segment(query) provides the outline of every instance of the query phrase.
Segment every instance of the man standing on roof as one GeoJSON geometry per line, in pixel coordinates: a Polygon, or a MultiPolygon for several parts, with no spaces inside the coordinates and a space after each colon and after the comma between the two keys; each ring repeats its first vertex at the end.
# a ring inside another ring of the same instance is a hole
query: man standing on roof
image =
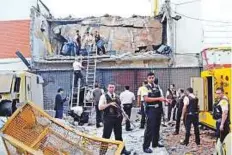
{"type": "Polygon", "coordinates": [[[104,55],[106,53],[105,50],[104,44],[102,39],[101,41],[101,37],[98,31],[95,31],[95,42],[97,46],[97,54],[100,55],[100,52],[101,50],[104,55]]]}
{"type": "Polygon", "coordinates": [[[79,30],[76,31],[75,41],[77,45],[76,53],[77,57],[80,53],[81,45],[81,37],[79,33],[79,30]]]}

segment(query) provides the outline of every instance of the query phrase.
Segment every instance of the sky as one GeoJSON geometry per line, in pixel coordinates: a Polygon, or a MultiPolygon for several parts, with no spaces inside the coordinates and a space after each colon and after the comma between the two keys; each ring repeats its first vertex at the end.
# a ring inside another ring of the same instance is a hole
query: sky
{"type": "MultiPolygon", "coordinates": [[[[152,2],[155,0],[42,0],[49,8],[55,17],[65,17],[71,14],[72,16],[77,17],[95,16],[99,16],[103,15],[107,13],[113,15],[118,15],[124,17],[129,17],[134,14],[143,15],[152,15],[152,2]]],[[[37,0],[0,0],[0,20],[25,19],[29,19],[30,11],[30,6],[35,5],[37,0]]],[[[201,1],[202,5],[202,14],[201,18],[209,19],[214,20],[221,20],[232,21],[232,15],[231,17],[232,11],[231,7],[232,5],[232,0],[195,0],[197,1],[201,1]]],[[[182,3],[188,1],[195,1],[193,0],[171,0],[171,2],[178,3],[182,3]]],[[[195,18],[200,18],[199,16],[195,18]]],[[[187,12],[184,13],[187,14],[187,12]]]]}
{"type": "MultiPolygon", "coordinates": [[[[118,15],[124,17],[129,17],[134,14],[143,15],[151,15],[152,11],[151,6],[152,8],[151,1],[153,0],[42,0],[48,7],[50,9],[52,14],[56,17],[66,17],[71,14],[74,17],[98,16],[103,15],[107,13],[113,15],[118,15]]],[[[0,20],[24,19],[29,19],[30,11],[30,6],[36,4],[36,0],[0,0],[0,20]]]]}

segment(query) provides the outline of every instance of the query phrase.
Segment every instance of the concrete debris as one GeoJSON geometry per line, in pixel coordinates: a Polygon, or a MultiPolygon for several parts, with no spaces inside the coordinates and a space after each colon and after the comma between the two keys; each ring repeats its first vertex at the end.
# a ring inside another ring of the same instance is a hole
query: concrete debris
{"type": "Polygon", "coordinates": [[[129,52],[118,55],[110,56],[112,57],[108,58],[102,59],[102,61],[120,60],[128,61],[129,60],[149,60],[154,59],[158,61],[164,60],[165,61],[169,61],[170,58],[166,56],[154,53],[156,52],[154,51],[148,51],[150,52],[146,52],[142,54],[140,53],[133,53],[129,52]]]}
{"type": "MultiPolygon", "coordinates": [[[[127,18],[123,18],[112,16],[108,17],[101,17],[85,18],[81,20],[77,20],[76,24],[69,24],[68,20],[66,25],[62,21],[59,25],[58,22],[54,22],[51,27],[52,27],[52,32],[55,34],[59,33],[59,30],[61,30],[61,35],[67,39],[71,39],[75,38],[75,34],[76,30],[80,30],[80,34],[82,38],[87,31],[94,34],[98,30],[100,34],[105,43],[107,51],[115,51],[120,53],[129,52],[133,52],[137,50],[141,46],[156,45],[160,45],[162,42],[162,24],[156,19],[149,17],[143,17],[127,18]]],[[[54,40],[52,36],[50,40],[54,40]]],[[[56,43],[56,41],[52,41],[52,43],[56,43]]],[[[54,47],[55,45],[51,45],[54,47]]]]}
{"type": "Polygon", "coordinates": [[[183,141],[183,140],[185,136],[185,130],[183,126],[181,127],[180,134],[178,135],[172,135],[175,129],[175,126],[172,126],[173,123],[171,123],[168,127],[164,129],[162,133],[163,137],[166,137],[164,142],[168,152],[169,152],[170,155],[188,155],[186,154],[197,155],[199,154],[204,155],[208,155],[213,154],[215,146],[216,140],[216,139],[217,138],[213,137],[214,131],[210,130],[200,130],[201,144],[202,145],[198,146],[195,144],[195,140],[194,131],[192,128],[189,145],[187,146],[180,145],[180,142],[183,141]]]}

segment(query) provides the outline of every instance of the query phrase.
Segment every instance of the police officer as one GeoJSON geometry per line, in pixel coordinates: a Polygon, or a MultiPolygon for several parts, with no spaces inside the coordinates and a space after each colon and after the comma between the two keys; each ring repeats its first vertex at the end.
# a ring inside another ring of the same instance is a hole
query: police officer
{"type": "Polygon", "coordinates": [[[171,119],[172,111],[172,109],[174,109],[173,111],[173,115],[172,119],[175,120],[175,117],[176,109],[174,108],[176,103],[176,99],[177,95],[175,87],[175,84],[171,84],[170,87],[171,88],[168,88],[166,95],[167,98],[172,100],[172,104],[168,104],[168,121],[172,120],[171,119]]]}
{"type": "MultiPolygon", "coordinates": [[[[108,92],[100,97],[99,106],[99,110],[103,110],[103,121],[104,125],[103,132],[103,136],[101,137],[109,139],[113,129],[114,131],[115,139],[121,141],[123,141],[122,136],[122,125],[121,125],[123,118],[121,111],[121,103],[119,98],[115,93],[115,85],[111,83],[108,86],[108,92]]],[[[103,148],[103,145],[102,145],[100,153],[101,155],[106,153],[107,149],[108,148],[103,148]]],[[[125,146],[122,151],[122,154],[128,155],[131,153],[125,149],[125,146]]]]}
{"type": "Polygon", "coordinates": [[[224,95],[224,91],[223,88],[218,88],[216,89],[216,93],[218,100],[218,102],[214,105],[213,118],[216,119],[216,134],[217,138],[220,138],[221,143],[223,142],[226,136],[229,132],[229,119],[228,115],[229,107],[228,98],[224,95]]]}
{"type": "Polygon", "coordinates": [[[193,88],[187,88],[186,93],[187,96],[184,99],[184,105],[181,119],[182,121],[186,112],[186,121],[185,123],[186,127],[186,131],[185,140],[180,144],[185,145],[187,146],[189,143],[190,132],[191,128],[191,124],[193,124],[194,128],[195,137],[195,141],[197,145],[200,145],[199,126],[198,128],[199,122],[199,115],[198,110],[199,112],[198,103],[198,99],[193,93],[193,88]]]}
{"type": "Polygon", "coordinates": [[[153,141],[152,147],[162,147],[164,146],[158,143],[159,139],[159,133],[161,121],[162,107],[162,102],[168,102],[170,101],[166,99],[162,97],[161,98],[161,93],[159,88],[158,85],[154,84],[155,77],[154,73],[151,72],[147,74],[148,85],[146,86],[147,88],[146,92],[144,92],[143,97],[144,95],[144,100],[146,104],[146,108],[147,122],[145,131],[144,136],[143,151],[146,153],[152,153],[152,150],[149,148],[150,146],[151,141],[153,141]]]}
{"type": "Polygon", "coordinates": [[[146,122],[145,117],[144,103],[143,92],[146,91],[146,85],[148,84],[147,80],[144,80],[144,81],[141,87],[139,87],[137,94],[137,106],[140,107],[141,115],[140,129],[144,129],[145,123],[146,122]]]}
{"type": "Polygon", "coordinates": [[[173,135],[178,135],[179,133],[180,124],[182,113],[183,108],[184,104],[184,99],[185,95],[184,93],[184,89],[179,89],[178,91],[179,95],[177,103],[176,107],[177,105],[177,117],[176,124],[175,133],[174,131],[173,135]]]}

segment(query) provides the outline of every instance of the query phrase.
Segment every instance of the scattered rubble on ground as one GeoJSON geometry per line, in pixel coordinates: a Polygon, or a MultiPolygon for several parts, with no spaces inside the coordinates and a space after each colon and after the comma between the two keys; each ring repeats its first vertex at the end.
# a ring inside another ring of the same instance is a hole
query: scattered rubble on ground
{"type": "Polygon", "coordinates": [[[183,126],[181,127],[180,134],[178,135],[172,135],[175,129],[175,127],[174,123],[172,123],[165,128],[163,128],[162,136],[164,140],[164,145],[165,143],[166,148],[170,155],[183,155],[187,154],[196,155],[210,155],[214,153],[215,144],[216,142],[216,138],[212,135],[214,135],[214,131],[210,130],[200,130],[201,145],[199,146],[196,145],[195,141],[195,137],[193,127],[192,127],[189,145],[187,146],[180,145],[180,141],[184,139],[185,135],[185,130],[183,126]]]}
{"type": "MultiPolygon", "coordinates": [[[[175,129],[175,122],[173,122],[169,124],[166,123],[166,126],[162,125],[161,128],[161,141],[165,146],[165,148],[157,148],[153,149],[154,153],[154,154],[165,155],[185,155],[189,154],[194,155],[210,155],[214,153],[214,151],[216,140],[214,136],[214,131],[210,130],[200,130],[201,144],[199,147],[195,144],[195,140],[194,131],[192,127],[191,133],[190,142],[188,146],[186,146],[180,145],[180,141],[184,139],[185,130],[182,126],[179,135],[172,135],[175,129]]],[[[125,131],[125,125],[123,125],[123,138],[126,146],[128,150],[132,151],[132,155],[146,155],[146,153],[143,153],[142,147],[144,135],[144,129],[139,129],[139,121],[134,123],[137,126],[131,132],[125,131]]],[[[89,126],[86,124],[83,126],[79,126],[75,125],[75,126],[71,125],[76,129],[86,133],[101,137],[103,128],[96,128],[95,125],[89,126]]],[[[113,133],[110,139],[114,139],[113,133]]]]}

